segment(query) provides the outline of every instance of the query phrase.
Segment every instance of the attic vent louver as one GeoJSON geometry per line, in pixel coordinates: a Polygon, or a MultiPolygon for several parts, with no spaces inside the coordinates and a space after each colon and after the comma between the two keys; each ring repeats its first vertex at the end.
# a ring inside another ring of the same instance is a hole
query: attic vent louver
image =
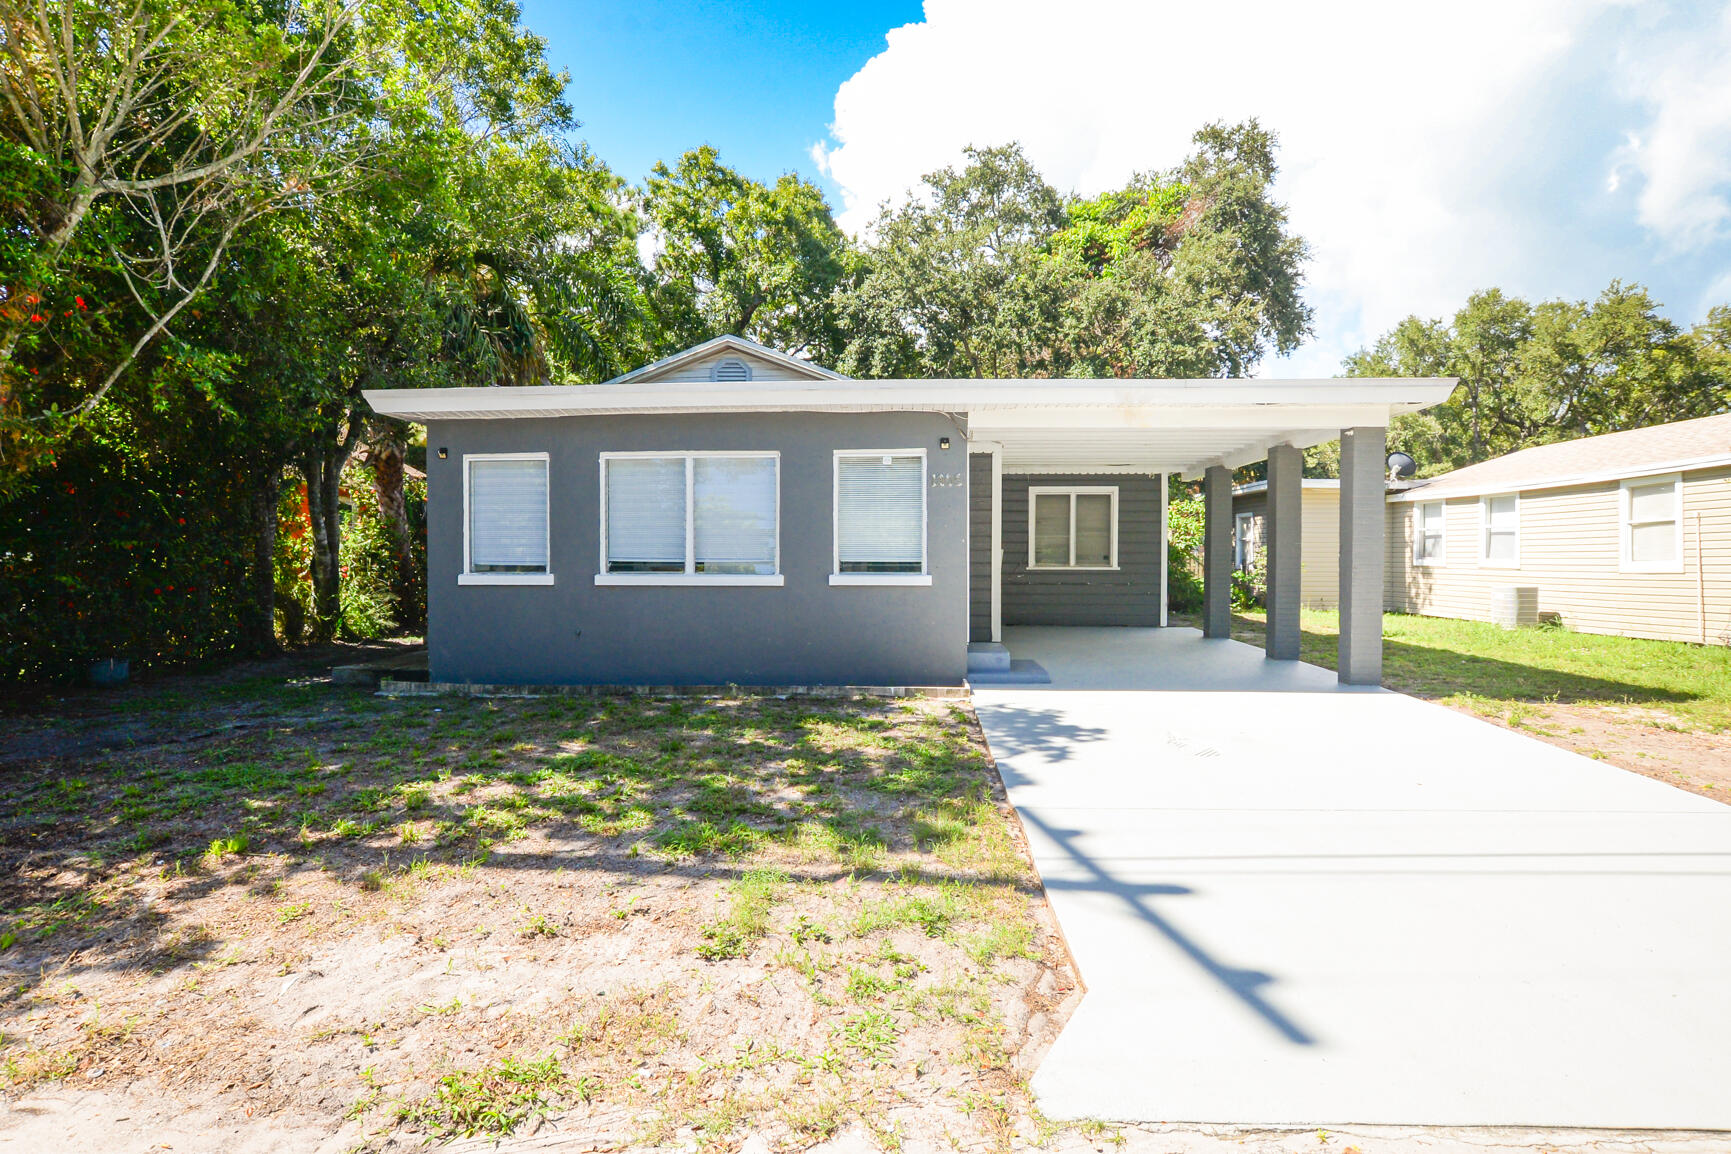
{"type": "Polygon", "coordinates": [[[741,360],[734,358],[728,358],[717,362],[711,370],[711,379],[720,382],[735,382],[748,381],[752,379],[751,367],[741,360]]]}

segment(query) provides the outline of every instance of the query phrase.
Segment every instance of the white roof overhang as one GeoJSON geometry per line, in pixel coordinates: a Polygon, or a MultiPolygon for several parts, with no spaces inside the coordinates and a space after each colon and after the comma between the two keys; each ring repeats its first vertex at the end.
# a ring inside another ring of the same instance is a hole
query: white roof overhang
{"type": "Polygon", "coordinates": [[[946,413],[959,420],[971,444],[1001,452],[1005,472],[1177,472],[1194,477],[1210,465],[1238,466],[1262,459],[1273,444],[1305,447],[1334,439],[1343,428],[1386,425],[1393,416],[1417,411],[1447,399],[1456,382],[1437,378],[1345,378],[1312,380],[911,380],[765,381],[744,383],[624,382],[595,385],[366,391],[376,413],[417,421],[568,417],[637,414],[921,411],[946,413]]]}

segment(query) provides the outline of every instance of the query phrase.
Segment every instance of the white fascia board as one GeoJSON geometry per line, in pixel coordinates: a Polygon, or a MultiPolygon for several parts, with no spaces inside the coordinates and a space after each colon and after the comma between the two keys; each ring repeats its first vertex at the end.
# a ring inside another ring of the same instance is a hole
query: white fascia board
{"type": "Polygon", "coordinates": [[[1293,409],[1314,409],[1304,425],[1386,424],[1388,416],[1420,409],[1447,399],[1454,386],[1453,380],[1422,378],[1345,378],[1286,382],[1262,380],[1118,381],[1105,385],[1046,380],[944,380],[713,382],[629,382],[583,385],[365,391],[375,413],[412,420],[471,419],[697,412],[920,411],[970,414],[975,428],[1220,427],[1224,420],[1243,427],[1291,425],[1293,409]]]}
{"type": "Polygon", "coordinates": [[[1390,501],[1412,502],[1433,501],[1593,485],[1636,478],[1694,471],[1731,465],[1731,453],[1611,470],[1524,480],[1507,480],[1459,486],[1444,485],[1442,477],[1389,497],[1390,501]]]}
{"type": "Polygon", "coordinates": [[[823,367],[746,339],[731,335],[723,335],[650,363],[611,379],[607,384],[620,384],[638,381],[642,378],[673,370],[682,365],[723,350],[755,356],[773,362],[777,362],[828,380],[847,380],[845,376],[823,367]]]}

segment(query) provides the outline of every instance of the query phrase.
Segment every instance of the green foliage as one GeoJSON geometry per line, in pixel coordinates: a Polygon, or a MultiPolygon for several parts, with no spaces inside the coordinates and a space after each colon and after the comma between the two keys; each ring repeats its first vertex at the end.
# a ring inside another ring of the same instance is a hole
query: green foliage
{"type": "Polygon", "coordinates": [[[1719,306],[1687,333],[1664,317],[1645,288],[1613,281],[1594,302],[1555,300],[1535,304],[1491,290],[1475,293],[1449,322],[1408,317],[1369,348],[1351,356],[1342,368],[1353,376],[1455,376],[1461,383],[1447,402],[1421,413],[1396,418],[1390,427],[1389,448],[1410,453],[1419,463],[1419,476],[1431,476],[1530,446],[1713,414],[1731,407],[1731,307],[1719,306]]]}
{"type": "Polygon", "coordinates": [[[1201,573],[1201,558],[1205,529],[1205,505],[1200,498],[1185,491],[1169,494],[1167,511],[1168,557],[1168,606],[1175,612],[1195,612],[1203,605],[1203,589],[1201,573]]]}
{"type": "Polygon", "coordinates": [[[233,463],[242,448],[228,444],[225,430],[198,415],[182,427],[151,412],[130,412],[109,403],[86,422],[86,435],[53,455],[51,463],[23,477],[12,498],[0,505],[0,681],[73,679],[92,660],[113,656],[134,660],[197,661],[227,653],[237,642],[244,605],[245,526],[222,514],[242,499],[233,463]]]}

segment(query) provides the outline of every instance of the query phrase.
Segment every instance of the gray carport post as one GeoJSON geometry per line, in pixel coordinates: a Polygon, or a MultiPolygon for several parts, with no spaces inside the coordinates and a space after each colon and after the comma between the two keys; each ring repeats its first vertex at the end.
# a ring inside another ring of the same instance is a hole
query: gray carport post
{"type": "Polygon", "coordinates": [[[1340,624],[1338,647],[1338,681],[1344,685],[1380,685],[1383,657],[1382,638],[1386,521],[1384,482],[1386,431],[1383,427],[1356,427],[1341,431],[1340,545],[1339,568],[1340,624]]]}
{"type": "Polygon", "coordinates": [[[1268,659],[1295,660],[1300,658],[1301,552],[1301,522],[1302,450],[1285,444],[1268,448],[1265,544],[1266,566],[1266,609],[1265,652],[1268,659]]]}
{"type": "Polygon", "coordinates": [[[1204,479],[1203,635],[1209,638],[1230,638],[1231,612],[1231,577],[1234,566],[1234,526],[1231,470],[1216,464],[1206,469],[1204,479]]]}

